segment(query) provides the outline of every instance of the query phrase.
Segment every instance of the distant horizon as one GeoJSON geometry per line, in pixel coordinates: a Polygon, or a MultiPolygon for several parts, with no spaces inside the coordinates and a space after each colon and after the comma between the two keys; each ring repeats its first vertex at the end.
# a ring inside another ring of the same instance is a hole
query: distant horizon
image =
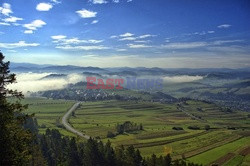
{"type": "Polygon", "coordinates": [[[0,48],[6,56],[8,60],[15,62],[25,62],[43,64],[72,65],[108,67],[120,67],[124,66],[135,67],[141,66],[146,67],[175,68],[239,68],[250,67],[250,3],[245,0],[230,0],[226,1],[220,0],[216,1],[206,0],[202,1],[198,0],[187,1],[183,0],[174,1],[170,0],[84,0],[80,1],[52,0],[37,1],[31,0],[20,0],[16,1],[2,0],[0,4],[0,48]]]}
{"type": "MultiPolygon", "coordinates": [[[[64,64],[66,65],[60,64],[41,64],[26,62],[11,62],[10,60],[10,67],[13,63],[16,64],[25,64],[41,66],[49,67],[50,66],[68,66],[83,67],[88,68],[86,67],[101,68],[147,68],[152,69],[152,68],[169,69],[233,69],[231,70],[237,69],[235,70],[240,69],[250,69],[250,66],[248,67],[231,68],[225,67],[220,67],[206,68],[208,67],[194,68],[187,67],[179,68],[174,68],[176,67],[168,68],[169,67],[164,68],[155,66],[156,67],[147,67],[143,66],[133,67],[124,66],[118,67],[106,67],[90,66],[84,66],[76,65],[64,64]]],[[[22,67],[24,66],[20,66],[18,67],[22,67]]]]}

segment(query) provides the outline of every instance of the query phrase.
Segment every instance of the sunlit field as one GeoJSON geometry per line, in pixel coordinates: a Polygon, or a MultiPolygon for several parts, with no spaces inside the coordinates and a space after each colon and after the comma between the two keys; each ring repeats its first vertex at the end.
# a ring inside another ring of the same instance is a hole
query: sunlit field
{"type": "MultiPolygon", "coordinates": [[[[113,147],[126,146],[132,145],[139,149],[144,157],[151,156],[153,152],[157,156],[169,154],[175,159],[185,158],[189,161],[202,164],[221,163],[227,165],[232,165],[241,163],[247,165],[249,163],[250,126],[248,112],[232,111],[228,112],[224,109],[214,104],[193,100],[189,100],[185,102],[169,103],[165,103],[142,101],[126,101],[108,100],[106,101],[82,102],[79,108],[70,116],[69,123],[77,130],[96,139],[106,142],[110,140],[113,147]],[[142,129],[119,134],[117,131],[117,125],[122,124],[127,121],[137,125],[142,125],[142,129]],[[111,137],[107,136],[110,132],[115,135],[111,137]]],[[[57,100],[42,98],[27,98],[22,101],[23,104],[28,104],[28,110],[24,112],[30,114],[34,114],[37,120],[40,133],[44,133],[47,128],[54,129],[58,129],[63,135],[72,137],[76,135],[64,129],[61,120],[62,116],[71,108],[75,101],[65,100],[57,100]]],[[[78,137],[78,141],[85,142],[85,139],[78,137]]]]}

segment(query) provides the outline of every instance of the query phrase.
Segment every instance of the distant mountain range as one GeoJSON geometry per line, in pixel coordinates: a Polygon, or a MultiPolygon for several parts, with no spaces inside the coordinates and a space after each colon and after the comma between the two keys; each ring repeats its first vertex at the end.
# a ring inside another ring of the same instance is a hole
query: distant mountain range
{"type": "Polygon", "coordinates": [[[29,72],[41,73],[45,72],[63,74],[75,73],[99,75],[102,74],[110,75],[129,76],[141,76],[145,75],[154,76],[166,76],[187,75],[191,75],[195,76],[197,75],[204,76],[210,79],[250,79],[250,68],[231,69],[227,68],[200,68],[196,69],[184,68],[148,68],[142,67],[132,68],[128,67],[114,68],[104,68],[94,67],[88,66],[90,67],[85,67],[70,65],[61,66],[57,65],[42,65],[27,63],[11,63],[10,66],[11,71],[16,73],[29,72]]]}

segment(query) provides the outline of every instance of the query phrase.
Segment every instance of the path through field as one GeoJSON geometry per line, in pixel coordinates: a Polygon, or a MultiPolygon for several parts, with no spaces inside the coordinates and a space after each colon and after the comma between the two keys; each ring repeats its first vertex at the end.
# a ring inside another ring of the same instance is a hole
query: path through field
{"type": "Polygon", "coordinates": [[[80,102],[78,102],[74,104],[64,115],[62,119],[62,123],[67,130],[77,135],[86,139],[88,139],[91,137],[87,135],[82,133],[82,132],[79,131],[73,128],[68,122],[69,117],[72,113],[72,112],[76,110],[80,104],[80,102]]]}

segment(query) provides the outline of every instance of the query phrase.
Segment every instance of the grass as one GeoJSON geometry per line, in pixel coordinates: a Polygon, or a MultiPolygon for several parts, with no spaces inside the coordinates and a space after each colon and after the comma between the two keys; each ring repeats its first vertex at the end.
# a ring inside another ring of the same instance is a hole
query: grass
{"type": "Polygon", "coordinates": [[[115,127],[119,122],[120,124],[128,120],[138,124],[142,123],[145,130],[132,133],[126,133],[122,135],[119,135],[114,138],[110,139],[114,146],[126,145],[134,145],[135,147],[140,149],[143,156],[148,156],[154,153],[157,155],[162,155],[166,154],[167,149],[171,149],[172,156],[181,156],[181,154],[196,155],[222,145],[239,138],[237,132],[226,129],[227,125],[232,124],[237,127],[245,126],[248,131],[250,125],[242,122],[242,120],[235,121],[235,117],[240,118],[245,117],[245,114],[241,112],[234,112],[229,114],[222,112],[221,108],[213,104],[209,104],[202,102],[190,100],[182,107],[185,111],[197,117],[201,117],[203,121],[193,119],[185,113],[177,109],[177,104],[166,104],[146,102],[126,101],[118,101],[112,100],[110,101],[88,102],[83,103],[81,107],[76,112],[75,117],[71,117],[70,122],[75,128],[93,137],[101,137],[104,142],[108,140],[106,136],[108,131],[116,132],[115,127]],[[191,130],[187,128],[192,125],[200,126],[201,130],[191,130]],[[205,125],[209,125],[214,129],[207,132],[203,129],[205,125]],[[182,131],[176,131],[172,129],[174,126],[181,127],[185,130],[182,131]],[[202,112],[198,111],[198,108],[202,108],[202,112]],[[220,121],[216,120],[220,117],[220,121]]]}
{"type": "Polygon", "coordinates": [[[23,104],[28,104],[28,108],[25,112],[25,113],[32,114],[34,113],[37,119],[39,127],[39,131],[40,133],[44,133],[47,127],[48,128],[53,129],[57,129],[63,134],[69,136],[75,136],[75,135],[62,128],[58,127],[58,123],[59,125],[62,117],[71,106],[75,103],[74,101],[62,100],[56,100],[41,98],[27,98],[23,100],[22,101],[23,104]]]}
{"type": "Polygon", "coordinates": [[[249,137],[245,137],[245,138],[240,139],[230,143],[224,145],[213,149],[195,156],[188,159],[189,161],[199,163],[205,165],[206,165],[225,155],[230,152],[234,152],[239,149],[245,146],[250,144],[250,139],[249,137]]]}
{"type": "Polygon", "coordinates": [[[245,156],[238,155],[236,156],[224,164],[222,165],[227,166],[237,166],[242,164],[244,157],[245,156]]]}

